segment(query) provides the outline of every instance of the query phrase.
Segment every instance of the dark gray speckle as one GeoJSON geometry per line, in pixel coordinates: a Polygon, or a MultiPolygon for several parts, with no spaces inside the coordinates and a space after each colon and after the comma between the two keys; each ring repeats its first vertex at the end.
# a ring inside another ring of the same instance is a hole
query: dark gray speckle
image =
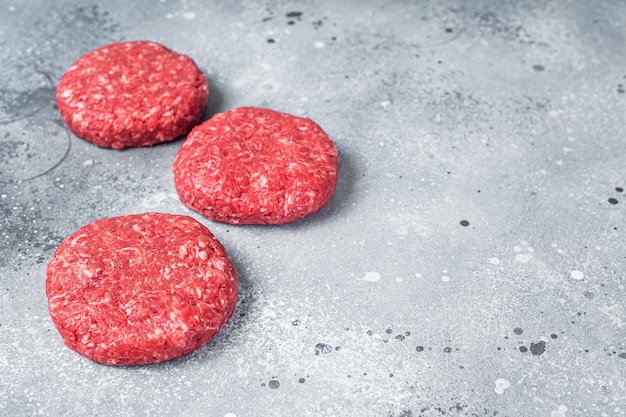
{"type": "Polygon", "coordinates": [[[538,355],[536,356],[543,354],[545,351],[545,342],[543,341],[539,341],[539,342],[530,344],[530,350],[533,355],[538,355]]]}
{"type": "Polygon", "coordinates": [[[334,349],[330,345],[322,343],[318,343],[315,347],[315,355],[326,354],[330,353],[334,349]]]}
{"type": "Polygon", "coordinates": [[[278,389],[280,386],[280,384],[278,380],[272,379],[274,380],[270,380],[268,384],[269,388],[274,389],[278,389]]]}

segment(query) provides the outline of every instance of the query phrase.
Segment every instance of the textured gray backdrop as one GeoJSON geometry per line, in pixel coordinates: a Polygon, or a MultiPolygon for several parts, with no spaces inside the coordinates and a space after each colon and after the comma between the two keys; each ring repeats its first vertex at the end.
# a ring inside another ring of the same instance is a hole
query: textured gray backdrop
{"type": "Polygon", "coordinates": [[[626,412],[626,221],[626,3],[622,1],[331,1],[176,1],[120,0],[101,2],[0,0],[0,416],[403,416],[623,416],[626,412]],[[211,93],[206,116],[242,105],[263,106],[315,119],[335,141],[340,151],[342,167],[336,195],[322,211],[299,222],[278,227],[232,226],[203,220],[183,207],[176,197],[170,165],[181,141],[148,148],[119,151],[100,149],[68,133],[55,109],[54,88],[63,73],[79,55],[111,42],[138,39],[154,40],[192,57],[208,77],[211,93]],[[214,340],[196,352],[178,360],[154,366],[119,368],[96,365],[64,347],[46,311],[45,268],[60,240],[94,219],[146,211],[192,214],[210,228],[226,247],[240,274],[241,288],[235,316],[214,340]]]}

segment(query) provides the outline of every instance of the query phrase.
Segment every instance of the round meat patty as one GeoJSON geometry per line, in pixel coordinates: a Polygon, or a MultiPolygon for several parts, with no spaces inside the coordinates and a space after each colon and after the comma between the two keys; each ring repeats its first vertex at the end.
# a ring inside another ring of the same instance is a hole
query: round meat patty
{"type": "Polygon", "coordinates": [[[217,114],[209,120],[194,128],[175,157],[173,167],[176,189],[181,200],[184,204],[212,220],[235,224],[280,224],[298,220],[321,209],[330,199],[336,187],[339,168],[338,151],[329,136],[312,120],[261,108],[244,107],[217,114]]]}
{"type": "Polygon", "coordinates": [[[185,134],[201,120],[208,99],[208,85],[205,77],[188,56],[176,53],[160,44],[144,41],[136,41],[111,44],[92,51],[80,57],[62,77],[56,91],[56,97],[60,114],[70,130],[76,135],[101,147],[122,148],[147,146],[171,140],[185,134]]]}
{"type": "Polygon", "coordinates": [[[208,342],[231,316],[235,307],[238,283],[236,270],[228,258],[223,247],[209,230],[191,217],[158,213],[146,213],[98,220],[81,228],[60,244],[47,268],[46,290],[50,315],[65,343],[69,348],[96,362],[111,365],[137,365],[157,363],[179,357],[193,351],[208,342]]]}

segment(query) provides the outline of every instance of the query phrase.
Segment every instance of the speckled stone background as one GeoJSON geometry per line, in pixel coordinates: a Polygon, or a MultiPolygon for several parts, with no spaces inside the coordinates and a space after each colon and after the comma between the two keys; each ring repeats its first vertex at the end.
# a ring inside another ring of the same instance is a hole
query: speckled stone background
{"type": "Polygon", "coordinates": [[[407,1],[178,1],[118,0],[102,2],[0,0],[0,416],[405,416],[623,416],[626,412],[626,158],[626,3],[621,1],[407,1]],[[264,106],[314,119],[331,135],[340,150],[342,167],[336,195],[322,211],[299,222],[278,227],[229,226],[199,218],[224,243],[240,274],[240,298],[234,317],[212,342],[185,358],[154,366],[115,368],[95,364],[65,348],[48,315],[44,286],[46,266],[60,240],[97,218],[149,211],[192,214],[177,201],[170,164],[182,140],[149,148],[120,151],[98,148],[69,134],[55,108],[54,88],[63,73],[79,55],[113,41],[151,39],[192,57],[209,78],[211,93],[206,116],[242,105],[264,106]]]}

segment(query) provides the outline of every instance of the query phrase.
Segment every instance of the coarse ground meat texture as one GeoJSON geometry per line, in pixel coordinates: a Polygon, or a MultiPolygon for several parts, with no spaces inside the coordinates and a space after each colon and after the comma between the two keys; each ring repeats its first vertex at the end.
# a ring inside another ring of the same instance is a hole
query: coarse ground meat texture
{"type": "Polygon", "coordinates": [[[336,187],[339,169],[339,161],[337,149],[327,134],[312,120],[262,108],[242,107],[219,114],[193,129],[175,157],[173,167],[176,189],[181,200],[184,204],[212,220],[234,224],[280,224],[298,220],[321,209],[330,199],[336,187]]]}
{"type": "Polygon", "coordinates": [[[60,244],[47,268],[46,290],[50,315],[66,345],[71,349],[96,362],[111,365],[139,365],[156,363],[176,358],[191,352],[208,342],[231,316],[236,303],[238,281],[236,272],[223,247],[209,230],[191,217],[158,213],[145,213],[98,220],[81,228],[60,244]]]}
{"type": "Polygon", "coordinates": [[[56,97],[60,114],[70,130],[76,135],[101,147],[121,148],[148,146],[173,139],[185,134],[201,120],[208,98],[208,85],[205,77],[188,56],[177,53],[159,44],[145,41],[134,41],[111,44],[92,51],[80,57],[66,72],[62,77],[56,91],[56,97]]]}

